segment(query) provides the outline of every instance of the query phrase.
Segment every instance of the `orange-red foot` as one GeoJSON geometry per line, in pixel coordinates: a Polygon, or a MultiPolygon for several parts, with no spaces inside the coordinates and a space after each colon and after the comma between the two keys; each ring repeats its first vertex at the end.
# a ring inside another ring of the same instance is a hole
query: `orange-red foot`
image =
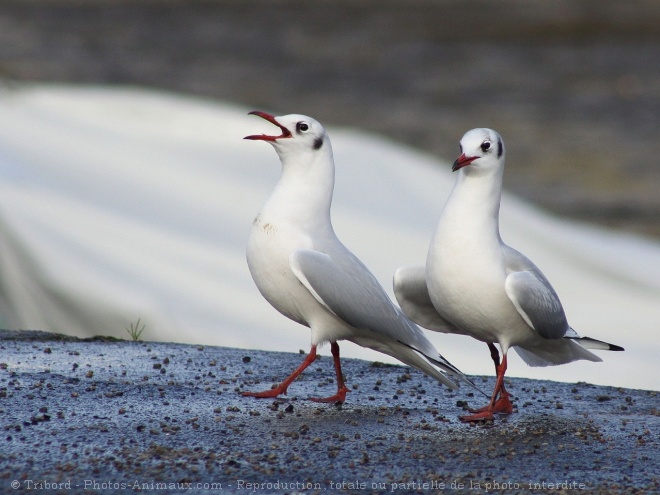
{"type": "Polygon", "coordinates": [[[497,413],[506,414],[511,414],[513,411],[513,406],[509,398],[510,394],[507,392],[502,392],[502,394],[498,400],[495,403],[493,407],[493,412],[497,413]]]}
{"type": "Polygon", "coordinates": [[[492,410],[489,406],[481,409],[486,409],[480,411],[475,414],[463,416],[459,416],[459,420],[463,422],[475,422],[490,421],[494,420],[494,416],[492,410]]]}
{"type": "Polygon", "coordinates": [[[310,398],[309,400],[316,402],[323,403],[337,403],[337,402],[341,403],[345,402],[346,397],[346,393],[349,392],[348,387],[342,386],[335,395],[325,398],[310,398]]]}
{"type": "MultiPolygon", "coordinates": [[[[509,398],[510,394],[505,391],[495,402],[492,406],[491,404],[478,409],[469,409],[469,413],[475,413],[474,416],[477,416],[482,413],[490,413],[491,418],[494,413],[507,414],[511,414],[513,411],[513,406],[509,398]]],[[[470,418],[472,416],[463,416],[466,418],[470,418]]],[[[478,418],[473,421],[480,421],[478,418]]],[[[488,417],[485,419],[493,419],[488,417]]],[[[462,417],[459,419],[463,420],[462,417]]]]}
{"type": "Polygon", "coordinates": [[[468,411],[471,413],[480,413],[484,412],[489,411],[493,412],[493,408],[490,403],[489,405],[476,409],[468,408],[468,411]]]}
{"type": "Polygon", "coordinates": [[[273,398],[277,397],[282,394],[286,395],[286,390],[279,387],[261,392],[243,392],[241,396],[260,398],[273,398]]]}

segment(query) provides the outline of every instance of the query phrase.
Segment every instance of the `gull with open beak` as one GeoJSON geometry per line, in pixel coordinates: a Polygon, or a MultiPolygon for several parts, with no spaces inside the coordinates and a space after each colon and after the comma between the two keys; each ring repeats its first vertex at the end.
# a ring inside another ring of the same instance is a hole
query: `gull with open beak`
{"type": "Polygon", "coordinates": [[[281,134],[276,136],[261,134],[248,136],[244,139],[265,141],[272,145],[279,156],[282,167],[281,176],[274,190],[254,220],[247,245],[247,258],[249,269],[257,287],[266,300],[284,316],[311,329],[311,351],[299,368],[275,388],[261,392],[247,392],[243,395],[264,398],[286,394],[288,387],[316,358],[317,346],[330,342],[336,372],[337,392],[330,397],[312,400],[324,402],[343,402],[348,391],[341,371],[338,341],[345,340],[384,353],[420,370],[453,389],[457,386],[445,373],[469,381],[461,372],[442,357],[418,327],[395,306],[372,274],[338,239],[331,224],[330,211],[334,185],[334,162],[330,140],[324,128],[314,119],[301,115],[274,116],[256,111],[252,113],[279,127],[281,134]]]}

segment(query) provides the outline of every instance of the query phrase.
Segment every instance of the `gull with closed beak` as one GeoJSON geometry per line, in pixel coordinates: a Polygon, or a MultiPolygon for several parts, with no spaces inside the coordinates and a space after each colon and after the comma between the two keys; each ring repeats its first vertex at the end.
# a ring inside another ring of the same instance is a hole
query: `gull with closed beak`
{"type": "Polygon", "coordinates": [[[393,277],[396,298],[405,314],[422,327],[441,332],[467,335],[487,343],[496,369],[496,384],[488,406],[460,418],[466,422],[492,420],[495,413],[511,413],[513,408],[504,384],[504,377],[507,367],[507,352],[512,346],[529,366],[559,365],[577,360],[603,361],[587,349],[620,351],[621,347],[578,335],[569,325],[561,303],[554,289],[538,267],[521,253],[503,243],[499,230],[499,212],[506,150],[500,135],[491,129],[479,128],[467,132],[460,141],[461,154],[453,165],[452,171],[458,171],[458,177],[443,209],[430,245],[425,266],[412,266],[399,268],[393,277]],[[495,343],[499,344],[503,356],[501,360],[495,343]]]}

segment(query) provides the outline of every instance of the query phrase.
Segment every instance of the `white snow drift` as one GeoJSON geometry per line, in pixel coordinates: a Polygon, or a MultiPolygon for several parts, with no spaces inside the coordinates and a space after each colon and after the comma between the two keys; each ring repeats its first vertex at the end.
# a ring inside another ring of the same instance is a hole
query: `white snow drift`
{"type": "MultiPolygon", "coordinates": [[[[80,336],[105,335],[129,338],[125,328],[139,319],[147,325],[142,339],[289,351],[308,348],[310,332],[277,313],[258,293],[248,272],[244,252],[251,222],[277,180],[280,165],[275,153],[267,144],[242,140],[245,135],[272,131],[268,124],[246,114],[248,109],[215,102],[141,90],[85,87],[33,86],[0,89],[0,323],[7,328],[40,329],[80,336]]],[[[625,353],[600,352],[604,363],[581,362],[552,368],[530,368],[511,354],[509,375],[656,389],[659,376],[660,244],[641,238],[555,218],[507,195],[502,202],[501,229],[504,241],[528,255],[546,274],[560,296],[570,323],[579,333],[624,346],[625,353]]],[[[454,180],[447,163],[354,129],[329,129],[338,168],[332,217],[338,237],[365,263],[388,290],[396,267],[423,262],[434,227],[454,180]]],[[[468,374],[494,374],[487,346],[472,339],[426,332],[444,356],[468,374]]],[[[385,361],[386,356],[345,343],[342,355],[385,361]]],[[[291,109],[281,113],[304,113],[304,109],[291,109]]]]}

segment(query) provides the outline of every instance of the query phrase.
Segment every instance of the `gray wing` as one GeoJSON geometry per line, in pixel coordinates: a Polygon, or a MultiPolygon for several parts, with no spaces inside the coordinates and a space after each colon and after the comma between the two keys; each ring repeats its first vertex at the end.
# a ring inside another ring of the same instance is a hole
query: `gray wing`
{"type": "Polygon", "coordinates": [[[419,344],[423,353],[427,345],[425,337],[419,338],[420,331],[410,323],[392,303],[389,297],[377,281],[361,262],[350,255],[352,259],[342,259],[341,265],[327,254],[311,250],[298,250],[291,253],[290,264],[295,275],[320,303],[333,313],[354,327],[375,332],[410,345],[419,344]]]}
{"type": "Polygon", "coordinates": [[[519,252],[506,246],[505,253],[505,261],[508,274],[505,283],[505,291],[519,313],[528,325],[542,337],[548,339],[559,339],[564,337],[570,329],[561,303],[556,293],[546,278],[532,262],[519,252]]]}
{"type": "Polygon", "coordinates": [[[441,316],[435,308],[430,297],[426,281],[425,265],[418,266],[405,266],[398,269],[395,273],[393,281],[395,297],[404,313],[414,322],[423,327],[431,330],[446,333],[458,333],[458,330],[441,316]]]}
{"type": "MultiPolygon", "coordinates": [[[[339,262],[327,254],[312,250],[295,250],[290,257],[290,265],[295,275],[317,300],[330,311],[355,328],[366,330],[389,338],[392,342],[414,351],[443,370],[463,379],[469,384],[474,385],[464,374],[440,355],[433,345],[424,335],[393,303],[380,284],[364,265],[348,251],[342,252],[339,262]]],[[[394,356],[409,364],[414,365],[409,359],[405,359],[400,354],[394,356]]],[[[445,378],[440,380],[450,386],[456,386],[445,378]]]]}

